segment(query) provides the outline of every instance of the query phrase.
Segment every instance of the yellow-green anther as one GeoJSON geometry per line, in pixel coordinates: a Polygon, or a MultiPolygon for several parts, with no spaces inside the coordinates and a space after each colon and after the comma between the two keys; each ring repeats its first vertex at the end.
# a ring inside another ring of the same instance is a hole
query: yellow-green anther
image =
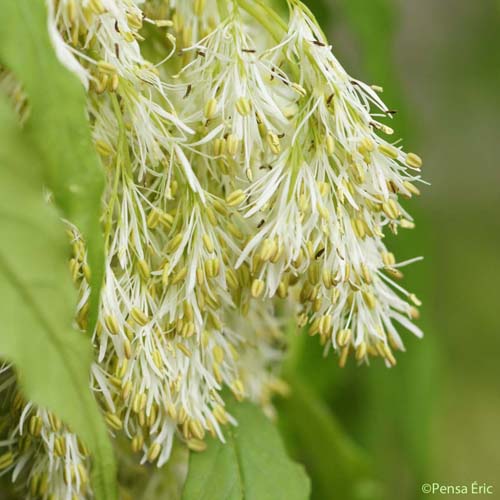
{"type": "Polygon", "coordinates": [[[235,207],[239,205],[245,200],[246,196],[244,191],[240,189],[236,190],[231,193],[226,197],[226,201],[227,205],[231,207],[235,207]]]}
{"type": "Polygon", "coordinates": [[[130,312],[130,315],[133,320],[140,326],[144,326],[148,324],[150,320],[149,319],[147,315],[142,311],[136,307],[133,307],[130,312]]]}
{"type": "Polygon", "coordinates": [[[204,109],[204,115],[207,120],[208,120],[212,119],[215,113],[217,106],[217,100],[214,98],[210,98],[206,103],[204,109]]]}
{"type": "Polygon", "coordinates": [[[250,102],[247,98],[243,97],[241,97],[237,100],[236,104],[236,108],[239,114],[243,116],[245,116],[249,115],[251,111],[251,107],[250,102]]]}
{"type": "Polygon", "coordinates": [[[388,144],[384,143],[383,143],[378,146],[378,150],[383,154],[389,158],[393,159],[397,159],[399,157],[400,151],[396,148],[388,144]]]}
{"type": "Polygon", "coordinates": [[[421,168],[423,163],[421,158],[417,155],[413,153],[408,153],[406,157],[406,164],[411,167],[416,169],[420,169],[421,168]]]}

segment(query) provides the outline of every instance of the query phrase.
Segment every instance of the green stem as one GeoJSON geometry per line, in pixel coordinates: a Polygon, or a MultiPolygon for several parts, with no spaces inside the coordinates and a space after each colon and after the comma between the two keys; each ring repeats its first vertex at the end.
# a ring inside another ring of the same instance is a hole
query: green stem
{"type": "Polygon", "coordinates": [[[229,11],[227,3],[227,0],[217,0],[217,9],[218,9],[221,20],[226,20],[229,16],[229,11]]]}
{"type": "Polygon", "coordinates": [[[325,41],[328,39],[325,34],[320,24],[317,20],[316,17],[310,9],[305,3],[300,0],[290,0],[292,6],[297,6],[304,11],[307,15],[309,17],[313,20],[316,25],[316,26],[322,35],[325,41]]]}
{"type": "Polygon", "coordinates": [[[105,238],[106,253],[108,249],[112,225],[114,208],[118,194],[118,187],[122,172],[121,152],[128,147],[126,143],[125,126],[122,119],[122,115],[118,100],[115,94],[112,94],[112,103],[119,126],[119,137],[115,168],[115,176],[113,182],[113,189],[107,209],[107,214],[104,239],[105,238]]]}
{"type": "Polygon", "coordinates": [[[278,43],[280,41],[287,30],[287,24],[275,11],[260,0],[235,0],[237,4],[260,23],[278,43]]]}

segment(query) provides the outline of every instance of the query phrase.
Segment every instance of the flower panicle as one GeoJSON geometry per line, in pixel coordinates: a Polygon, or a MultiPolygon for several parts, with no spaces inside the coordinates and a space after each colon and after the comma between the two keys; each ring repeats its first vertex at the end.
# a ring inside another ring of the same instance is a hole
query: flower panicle
{"type": "MultiPolygon", "coordinates": [[[[79,77],[88,91],[88,114],[96,149],[100,155],[107,180],[102,219],[106,242],[105,273],[98,324],[91,336],[96,351],[91,383],[111,434],[126,436],[139,461],[163,465],[169,460],[175,438],[194,451],[203,451],[208,433],[224,441],[224,426],[237,423],[225,408],[224,387],[238,399],[250,398],[272,415],[272,395],[288,391],[278,374],[287,342],[277,310],[296,317],[297,327],[308,326],[309,335],[318,337],[325,350],[334,350],[343,367],[351,354],[359,364],[380,356],[388,367],[396,363],[395,351],[405,349],[398,332],[399,325],[420,337],[422,332],[414,325],[420,300],[400,285],[403,265],[385,245],[385,235],[415,226],[401,201],[419,194],[422,160],[392,140],[393,131],[386,123],[393,115],[380,98],[380,88],[352,79],[340,64],[313,16],[300,1],[290,0],[288,24],[261,3],[228,1],[48,0],[51,37],[60,60],[79,77]]],[[[86,476],[89,464],[76,436],[63,426],[54,431],[50,415],[27,402],[14,403],[17,409],[9,422],[6,452],[0,456],[0,469],[24,478],[32,498],[85,498],[91,493],[86,476]]],[[[87,328],[90,273],[85,244],[75,226],[68,227],[73,250],[69,269],[80,294],[75,323],[82,331],[87,328]]]]}

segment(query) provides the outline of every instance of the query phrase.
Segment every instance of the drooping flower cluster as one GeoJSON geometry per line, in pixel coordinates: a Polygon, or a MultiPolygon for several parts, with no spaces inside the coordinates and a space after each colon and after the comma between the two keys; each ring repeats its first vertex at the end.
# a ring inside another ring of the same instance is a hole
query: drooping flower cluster
{"type": "MultiPolygon", "coordinates": [[[[360,363],[378,355],[389,365],[395,364],[393,349],[404,349],[396,325],[421,335],[411,321],[417,314],[418,299],[397,284],[401,265],[383,243],[384,232],[413,227],[412,219],[398,201],[418,194],[421,159],[388,140],[393,131],[383,122],[392,114],[379,98],[376,89],[350,77],[340,65],[312,15],[299,1],[290,0],[288,24],[281,20],[268,5],[258,1],[48,0],[51,36],[60,59],[88,88],[88,111],[96,147],[108,177],[102,217],[106,241],[106,268],[99,322],[93,335],[96,357],[91,381],[111,432],[125,434],[143,462],[166,463],[176,435],[191,449],[202,452],[207,431],[223,440],[223,425],[235,422],[224,408],[223,388],[228,387],[238,399],[248,397],[270,410],[271,395],[286,390],[277,374],[285,343],[276,309],[294,311],[299,327],[309,324],[309,334],[318,335],[325,348],[335,350],[343,366],[351,352],[360,363]]],[[[56,417],[21,399],[11,372],[6,368],[2,388],[11,407],[0,469],[27,478],[28,498],[87,498],[89,458],[84,446],[56,417]]],[[[87,327],[89,287],[85,245],[75,227],[70,230],[74,254],[69,267],[81,294],[76,319],[81,330],[87,327]]]]}

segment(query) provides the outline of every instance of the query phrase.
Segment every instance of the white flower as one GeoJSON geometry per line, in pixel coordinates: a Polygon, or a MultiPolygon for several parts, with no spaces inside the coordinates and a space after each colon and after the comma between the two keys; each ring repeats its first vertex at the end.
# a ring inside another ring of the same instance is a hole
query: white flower
{"type": "Polygon", "coordinates": [[[10,473],[13,481],[23,479],[27,485],[27,499],[46,498],[51,495],[63,500],[86,499],[90,491],[89,475],[90,463],[89,453],[84,444],[52,413],[35,407],[31,402],[26,402],[16,387],[16,378],[8,366],[3,366],[0,375],[3,402],[10,406],[9,421],[9,432],[4,441],[0,442],[0,447],[8,449],[0,457],[0,475],[10,473]]]}
{"type": "MultiPolygon", "coordinates": [[[[297,0],[291,0],[288,27],[265,5],[245,13],[241,3],[205,0],[162,2],[122,0],[49,0],[49,29],[58,57],[88,87],[88,112],[95,144],[108,178],[102,217],[106,243],[105,275],[98,325],[93,335],[95,362],[92,369],[92,385],[111,433],[124,433],[142,462],[164,463],[169,459],[174,439],[182,439],[192,450],[203,451],[206,432],[224,440],[223,425],[237,423],[226,411],[222,391],[227,386],[237,399],[251,398],[272,414],[271,395],[287,392],[278,372],[286,343],[274,305],[278,301],[285,316],[295,310],[299,327],[309,323],[309,334],[318,335],[326,350],[334,348],[343,366],[351,352],[360,363],[379,355],[389,367],[396,362],[393,351],[405,348],[396,328],[399,324],[420,337],[421,331],[412,323],[420,301],[395,282],[403,276],[399,268],[412,261],[398,263],[384,243],[384,233],[414,226],[411,217],[398,201],[419,193],[421,158],[386,139],[394,131],[383,122],[392,115],[373,88],[349,76],[334,56],[330,46],[307,8],[297,0]],[[146,49],[154,61],[144,58],[146,49]]],[[[32,495],[86,498],[88,459],[75,436],[59,423],[56,430],[53,416],[27,402],[19,402],[12,377],[0,387],[16,410],[0,461],[0,470],[27,475],[32,495]],[[36,440],[25,444],[25,428],[36,430],[36,440]]],[[[80,293],[75,322],[84,330],[87,326],[90,270],[78,228],[72,227],[71,273],[80,293]]],[[[12,81],[4,79],[3,84],[14,93],[12,81]]]]}

